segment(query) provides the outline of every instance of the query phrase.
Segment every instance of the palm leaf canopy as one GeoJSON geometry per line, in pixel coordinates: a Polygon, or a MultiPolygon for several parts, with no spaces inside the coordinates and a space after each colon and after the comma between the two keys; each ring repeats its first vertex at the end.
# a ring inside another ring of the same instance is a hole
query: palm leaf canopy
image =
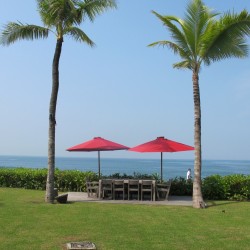
{"type": "Polygon", "coordinates": [[[13,22],[9,23],[5,26],[0,39],[0,43],[4,45],[8,45],[18,40],[26,39],[31,40],[41,38],[46,38],[50,32],[54,33],[58,39],[63,39],[63,35],[70,35],[74,40],[87,43],[89,45],[93,47],[94,43],[78,26],[84,21],[86,17],[93,21],[96,16],[101,13],[108,8],[116,8],[115,0],[86,0],[82,1],[76,0],[37,0],[39,14],[44,25],[44,27],[39,26],[35,25],[23,24],[20,22],[15,23],[13,22]]]}
{"type": "Polygon", "coordinates": [[[206,7],[201,0],[194,0],[187,6],[187,10],[183,19],[173,16],[163,16],[154,11],[153,14],[162,21],[163,25],[167,27],[173,39],[172,41],[168,40],[151,43],[149,46],[154,46],[158,45],[162,46],[166,46],[179,55],[183,60],[172,65],[177,68],[186,68],[199,70],[202,62],[207,65],[214,61],[218,61],[225,58],[234,57],[246,57],[248,54],[248,47],[246,41],[246,35],[250,35],[250,18],[249,13],[245,10],[238,14],[228,12],[219,18],[217,19],[219,15],[206,7]]]}
{"type": "Polygon", "coordinates": [[[116,8],[117,6],[115,0],[86,0],[82,1],[74,1],[76,2],[76,6],[78,6],[78,11],[77,9],[79,21],[80,20],[84,20],[87,16],[90,21],[94,21],[94,18],[102,13],[108,8],[116,8]]]}
{"type": "Polygon", "coordinates": [[[82,21],[84,21],[86,16],[91,20],[89,21],[94,21],[94,18],[109,8],[116,8],[115,0],[56,0],[38,0],[39,11],[43,19],[43,22],[49,26],[57,23],[63,25],[64,27],[75,24],[76,25],[80,25],[82,21]]]}
{"type": "Polygon", "coordinates": [[[0,38],[0,44],[4,45],[8,45],[13,43],[17,41],[18,40],[26,39],[27,40],[31,40],[41,38],[47,38],[48,36],[49,30],[46,28],[34,25],[23,24],[20,22],[14,23],[16,22],[11,22],[4,26],[4,29],[0,38]]]}

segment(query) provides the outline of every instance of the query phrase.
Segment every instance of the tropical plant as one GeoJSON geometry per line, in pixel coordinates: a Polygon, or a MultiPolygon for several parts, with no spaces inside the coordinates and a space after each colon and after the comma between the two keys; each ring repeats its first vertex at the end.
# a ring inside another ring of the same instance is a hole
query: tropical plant
{"type": "Polygon", "coordinates": [[[87,18],[91,21],[94,21],[95,17],[109,8],[115,8],[116,4],[115,0],[37,0],[39,14],[40,14],[44,27],[16,22],[10,22],[5,26],[1,36],[0,43],[3,45],[9,45],[19,40],[25,39],[30,40],[43,38],[47,38],[50,32],[56,36],[56,46],[54,54],[52,69],[52,89],[49,108],[49,129],[48,152],[48,170],[46,186],[46,194],[45,201],[48,202],[53,203],[54,197],[54,182],[55,160],[55,137],[56,115],[57,100],[59,87],[59,64],[63,41],[64,41],[64,36],[68,35],[76,41],[85,43],[94,47],[94,43],[79,27],[83,21],[87,18]]]}
{"type": "Polygon", "coordinates": [[[207,66],[214,62],[233,57],[238,58],[243,58],[248,56],[248,46],[246,43],[247,36],[250,32],[250,17],[248,12],[244,10],[238,14],[227,12],[219,17],[219,13],[215,13],[208,9],[201,0],[193,0],[188,5],[184,19],[173,16],[163,16],[154,11],[153,14],[160,19],[163,24],[170,32],[172,37],[172,41],[168,40],[155,42],[148,46],[157,46],[155,45],[165,46],[181,57],[181,61],[172,65],[178,69],[188,69],[192,71],[194,110],[194,143],[195,149],[193,199],[193,207],[197,208],[204,207],[204,204],[201,187],[201,167],[202,163],[201,146],[201,111],[200,102],[199,75],[202,64],[207,66]]]}
{"type": "Polygon", "coordinates": [[[205,199],[212,200],[225,200],[226,198],[227,189],[224,184],[223,184],[226,177],[223,177],[219,175],[214,175],[204,178],[202,187],[202,191],[205,199]]]}

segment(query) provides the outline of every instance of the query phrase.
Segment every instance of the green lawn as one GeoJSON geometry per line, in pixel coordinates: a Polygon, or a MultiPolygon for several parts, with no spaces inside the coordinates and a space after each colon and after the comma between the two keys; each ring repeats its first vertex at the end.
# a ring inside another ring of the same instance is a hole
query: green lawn
{"type": "Polygon", "coordinates": [[[189,249],[249,249],[250,239],[250,202],[208,202],[209,206],[207,209],[193,209],[193,207],[145,205],[86,203],[79,202],[53,205],[44,203],[45,191],[40,191],[5,188],[0,188],[0,249],[64,249],[66,242],[83,241],[90,241],[95,243],[98,249],[112,250],[155,249],[189,249]]]}

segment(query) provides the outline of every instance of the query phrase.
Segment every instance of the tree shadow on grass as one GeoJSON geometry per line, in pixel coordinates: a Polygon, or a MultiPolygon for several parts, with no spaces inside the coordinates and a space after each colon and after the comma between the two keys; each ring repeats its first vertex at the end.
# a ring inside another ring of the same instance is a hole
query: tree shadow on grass
{"type": "Polygon", "coordinates": [[[56,205],[70,205],[76,203],[73,201],[68,201],[65,203],[55,202],[56,205]]]}
{"type": "Polygon", "coordinates": [[[227,205],[234,205],[242,202],[240,201],[228,201],[224,200],[226,201],[207,201],[206,204],[207,204],[206,208],[218,206],[227,205]]]}

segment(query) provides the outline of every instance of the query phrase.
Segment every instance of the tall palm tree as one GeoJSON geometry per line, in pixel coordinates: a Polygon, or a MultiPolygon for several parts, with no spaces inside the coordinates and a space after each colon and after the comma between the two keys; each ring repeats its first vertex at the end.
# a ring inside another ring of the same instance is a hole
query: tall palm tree
{"type": "Polygon", "coordinates": [[[184,20],[174,16],[164,16],[152,11],[154,15],[161,20],[163,24],[170,32],[172,37],[172,41],[160,41],[152,43],[148,46],[166,46],[181,57],[181,61],[172,65],[178,69],[188,69],[192,71],[194,110],[194,144],[195,148],[194,171],[193,194],[193,207],[198,208],[206,206],[203,199],[201,188],[201,169],[202,165],[201,146],[201,113],[200,102],[199,75],[202,64],[207,66],[214,62],[231,57],[242,58],[248,56],[248,46],[246,43],[247,35],[249,35],[250,25],[250,18],[249,13],[245,10],[238,14],[228,12],[220,16],[207,8],[201,0],[193,0],[188,4],[184,20]]]}
{"type": "Polygon", "coordinates": [[[55,137],[56,115],[56,110],[59,85],[59,64],[63,41],[64,41],[64,36],[69,35],[76,41],[85,43],[90,46],[94,46],[94,42],[79,28],[80,24],[87,18],[91,21],[94,21],[95,17],[103,12],[107,9],[116,7],[116,0],[37,0],[38,10],[42,21],[45,27],[34,25],[24,24],[20,22],[10,22],[5,26],[0,39],[0,43],[4,45],[9,45],[19,40],[25,39],[30,40],[43,38],[47,38],[50,32],[56,36],[56,44],[52,66],[52,89],[49,108],[49,128],[48,151],[48,170],[46,186],[46,194],[45,201],[51,203],[54,201],[54,181],[55,159],[55,137]]]}

